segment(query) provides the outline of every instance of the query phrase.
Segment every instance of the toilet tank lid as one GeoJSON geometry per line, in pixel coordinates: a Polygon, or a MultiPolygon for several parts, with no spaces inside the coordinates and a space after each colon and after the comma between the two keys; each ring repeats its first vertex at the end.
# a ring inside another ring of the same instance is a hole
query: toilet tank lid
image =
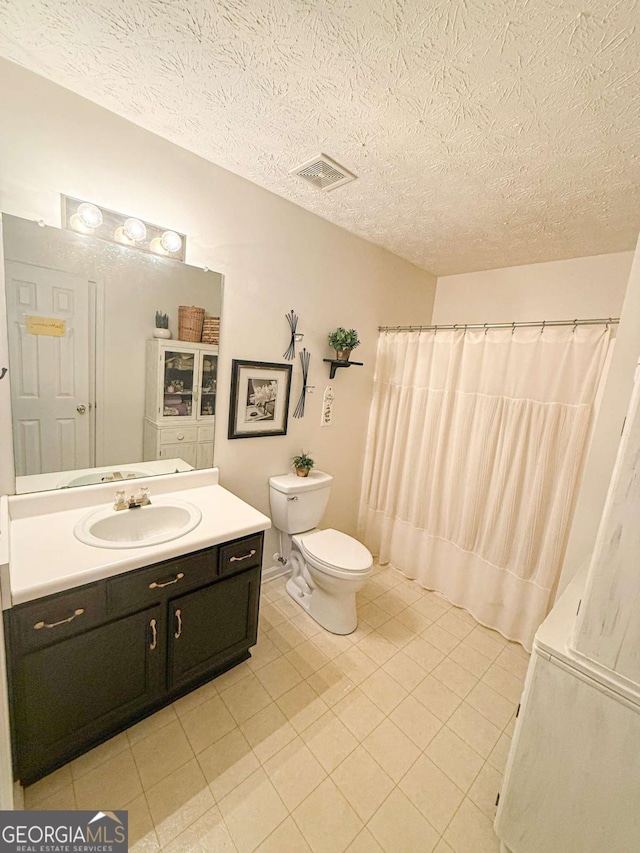
{"type": "Polygon", "coordinates": [[[294,473],[275,476],[270,478],[269,483],[271,487],[280,492],[286,494],[294,494],[306,491],[323,488],[330,486],[333,479],[332,475],[313,469],[307,477],[300,477],[294,473]]]}

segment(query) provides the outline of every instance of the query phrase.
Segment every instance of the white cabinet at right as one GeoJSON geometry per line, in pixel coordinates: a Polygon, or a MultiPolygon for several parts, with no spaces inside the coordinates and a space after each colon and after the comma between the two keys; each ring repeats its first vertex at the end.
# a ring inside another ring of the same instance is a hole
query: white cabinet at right
{"type": "Polygon", "coordinates": [[[570,661],[562,649],[569,637],[581,592],[581,582],[576,582],[569,587],[539,633],[533,650],[519,716],[505,773],[495,825],[496,832],[503,843],[503,853],[628,853],[640,850],[640,706],[598,680],[587,669],[570,661]]]}

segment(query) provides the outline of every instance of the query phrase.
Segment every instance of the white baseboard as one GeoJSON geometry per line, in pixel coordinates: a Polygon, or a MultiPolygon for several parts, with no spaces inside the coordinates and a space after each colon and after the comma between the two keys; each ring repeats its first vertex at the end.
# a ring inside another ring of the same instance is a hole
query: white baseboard
{"type": "Polygon", "coordinates": [[[291,570],[289,566],[277,564],[266,569],[262,574],[262,584],[285,575],[289,574],[291,570]]]}

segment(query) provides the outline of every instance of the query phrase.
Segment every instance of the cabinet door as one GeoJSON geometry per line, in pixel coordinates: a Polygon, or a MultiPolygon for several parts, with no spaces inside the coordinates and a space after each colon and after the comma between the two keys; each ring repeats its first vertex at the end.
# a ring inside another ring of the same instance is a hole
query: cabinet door
{"type": "Polygon", "coordinates": [[[198,416],[199,419],[205,419],[215,415],[217,376],[217,364],[218,358],[217,353],[212,353],[201,350],[199,364],[199,387],[200,391],[199,395],[198,416]]]}
{"type": "Polygon", "coordinates": [[[13,662],[14,716],[18,777],[23,785],[30,784],[96,743],[138,714],[162,693],[165,649],[161,607],[155,607],[101,626],[21,656],[13,662]]]}
{"type": "Polygon", "coordinates": [[[195,419],[196,415],[195,407],[196,395],[196,358],[198,354],[196,350],[191,351],[166,349],[162,351],[161,360],[161,374],[162,390],[161,413],[163,418],[175,418],[180,417],[195,419]]]}
{"type": "Polygon", "coordinates": [[[188,443],[186,444],[171,444],[161,445],[158,454],[158,458],[163,459],[179,459],[195,468],[197,463],[197,444],[188,443]]]}
{"type": "Polygon", "coordinates": [[[196,462],[197,460],[196,468],[200,469],[213,467],[213,442],[205,442],[207,443],[198,444],[197,447],[196,462]]]}
{"type": "Polygon", "coordinates": [[[257,568],[215,583],[205,588],[170,601],[169,616],[169,651],[168,686],[170,690],[200,680],[241,656],[256,642],[261,569],[257,568]]]}

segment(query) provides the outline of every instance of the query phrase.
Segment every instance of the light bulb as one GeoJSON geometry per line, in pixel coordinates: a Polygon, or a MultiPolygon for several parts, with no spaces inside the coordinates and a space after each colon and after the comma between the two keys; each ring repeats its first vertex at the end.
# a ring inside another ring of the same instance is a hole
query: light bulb
{"type": "Polygon", "coordinates": [[[126,245],[134,245],[135,241],[125,232],[125,228],[123,226],[119,226],[114,233],[114,239],[119,242],[126,245]]]}
{"type": "Polygon", "coordinates": [[[170,253],[175,253],[179,252],[182,246],[182,239],[176,232],[168,230],[163,233],[161,237],[161,243],[163,248],[170,253]]]}
{"type": "Polygon", "coordinates": [[[94,229],[100,226],[103,221],[103,215],[100,209],[94,204],[83,202],[78,206],[77,215],[83,225],[87,228],[94,229]]]}
{"type": "Polygon", "coordinates": [[[86,234],[93,234],[93,228],[86,226],[82,221],[78,213],[71,215],[69,223],[73,229],[81,233],[86,234]]]}
{"type": "Polygon", "coordinates": [[[150,249],[155,253],[162,255],[166,255],[167,251],[162,244],[162,241],[160,237],[156,237],[151,240],[150,245],[150,249]]]}
{"type": "Polygon", "coordinates": [[[140,220],[136,218],[128,218],[124,223],[123,229],[126,236],[131,240],[135,242],[141,242],[147,237],[147,230],[145,224],[140,220]]]}

